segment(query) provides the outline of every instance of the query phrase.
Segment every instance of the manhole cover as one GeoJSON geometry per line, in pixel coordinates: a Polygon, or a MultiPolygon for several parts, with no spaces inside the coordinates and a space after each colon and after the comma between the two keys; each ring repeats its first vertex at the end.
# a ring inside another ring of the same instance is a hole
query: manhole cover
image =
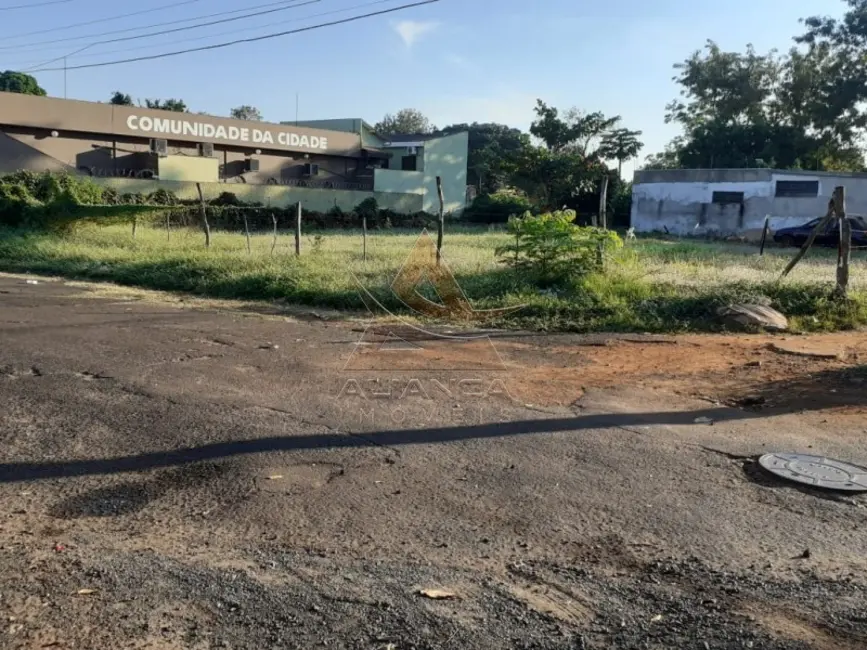
{"type": "Polygon", "coordinates": [[[867,491],[867,468],[819,456],[789,453],[770,453],[759,458],[759,464],[768,471],[782,478],[820,488],[849,491],[867,491]]]}

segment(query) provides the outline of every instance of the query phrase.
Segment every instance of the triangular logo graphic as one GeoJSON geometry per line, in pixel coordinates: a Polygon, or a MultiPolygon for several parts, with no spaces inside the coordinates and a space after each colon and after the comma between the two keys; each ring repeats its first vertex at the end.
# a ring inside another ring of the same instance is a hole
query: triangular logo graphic
{"type": "MultiPolygon", "coordinates": [[[[444,371],[504,370],[505,366],[489,335],[483,331],[437,331],[392,314],[353,274],[361,298],[372,317],[390,317],[393,322],[376,324],[374,320],[368,324],[344,366],[345,370],[368,371],[439,370],[444,371]]],[[[423,317],[452,322],[479,322],[516,311],[523,306],[491,310],[474,310],[442,255],[437,259],[436,244],[424,229],[390,286],[393,293],[408,309],[423,317]]]]}

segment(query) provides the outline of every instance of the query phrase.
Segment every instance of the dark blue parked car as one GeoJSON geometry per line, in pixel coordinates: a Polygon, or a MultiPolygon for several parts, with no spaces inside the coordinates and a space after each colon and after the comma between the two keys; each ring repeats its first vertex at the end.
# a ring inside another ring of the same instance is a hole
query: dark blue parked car
{"type": "MultiPolygon", "coordinates": [[[[773,236],[774,241],[784,246],[803,246],[822,218],[817,218],[800,226],[778,229],[773,236]]],[[[867,222],[861,217],[847,217],[851,226],[852,234],[852,246],[867,246],[867,222]]],[[[839,223],[835,220],[816,236],[815,245],[833,247],[837,247],[839,240],[839,223]]]]}

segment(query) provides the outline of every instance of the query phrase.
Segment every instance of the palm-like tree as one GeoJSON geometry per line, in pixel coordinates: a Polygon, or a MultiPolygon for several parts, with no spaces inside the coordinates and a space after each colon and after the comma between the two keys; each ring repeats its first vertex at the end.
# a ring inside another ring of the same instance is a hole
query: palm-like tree
{"type": "Polygon", "coordinates": [[[643,143],[638,138],[642,135],[642,131],[634,131],[624,128],[619,128],[606,133],[603,137],[597,152],[599,156],[606,159],[618,161],[618,175],[621,174],[623,161],[629,160],[636,157],[643,147],[643,143]]]}

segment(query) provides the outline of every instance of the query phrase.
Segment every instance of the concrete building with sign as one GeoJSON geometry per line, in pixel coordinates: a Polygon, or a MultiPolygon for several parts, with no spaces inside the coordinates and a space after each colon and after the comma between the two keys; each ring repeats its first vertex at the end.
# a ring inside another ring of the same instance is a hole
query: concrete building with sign
{"type": "Polygon", "coordinates": [[[771,230],[800,225],[812,219],[825,215],[834,187],[842,185],[847,189],[848,213],[860,215],[867,215],[867,173],[856,173],[761,169],[698,169],[694,170],[639,170],[634,174],[631,224],[637,232],[665,232],[678,235],[760,237],[766,216],[770,217],[771,230]]]}
{"type": "Polygon", "coordinates": [[[405,213],[438,210],[436,176],[442,177],[446,213],[459,214],[466,205],[467,133],[441,137],[423,137],[391,142],[376,134],[362,119],[352,119],[278,124],[228,119],[210,116],[0,92],[0,174],[24,169],[62,171],[89,175],[96,181],[125,192],[149,192],[161,187],[173,191],[183,199],[196,196],[195,184],[200,182],[208,197],[230,190],[243,200],[285,205],[300,201],[311,210],[325,211],[335,206],[348,211],[366,198],[374,197],[382,207],[405,213]]]}

